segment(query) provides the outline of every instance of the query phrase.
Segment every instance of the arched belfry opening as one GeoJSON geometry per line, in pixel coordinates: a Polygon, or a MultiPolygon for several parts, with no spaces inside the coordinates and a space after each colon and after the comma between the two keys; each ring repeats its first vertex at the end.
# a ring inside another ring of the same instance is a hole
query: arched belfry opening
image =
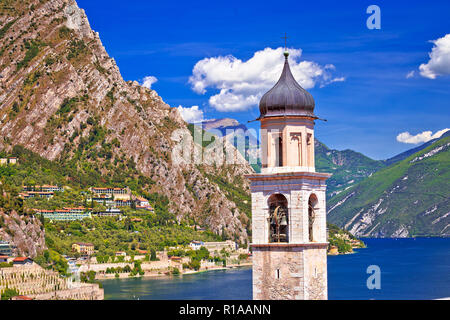
{"type": "Polygon", "coordinates": [[[288,242],[288,204],[287,200],[285,196],[281,194],[274,194],[269,197],[268,201],[269,211],[269,220],[268,218],[269,226],[269,242],[273,243],[282,242],[288,242]]]}
{"type": "Polygon", "coordinates": [[[314,226],[316,218],[316,213],[318,210],[318,200],[316,195],[315,194],[311,194],[308,201],[308,233],[309,241],[311,242],[315,241],[314,226]]]}

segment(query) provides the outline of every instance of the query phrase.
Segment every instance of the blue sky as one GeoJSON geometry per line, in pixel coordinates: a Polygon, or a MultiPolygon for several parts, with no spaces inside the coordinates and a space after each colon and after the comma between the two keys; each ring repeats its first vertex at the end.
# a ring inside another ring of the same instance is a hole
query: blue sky
{"type": "MultiPolygon", "coordinates": [[[[109,55],[115,58],[125,80],[142,81],[145,76],[154,76],[159,80],[151,86],[169,105],[176,107],[180,105],[187,108],[197,105],[207,119],[229,117],[244,123],[257,117],[260,112],[256,104],[234,112],[223,112],[211,103],[210,97],[219,94],[219,82],[207,84],[204,95],[194,91],[189,81],[195,65],[203,59],[232,56],[245,62],[257,52],[269,48],[275,49],[284,46],[283,33],[288,33],[288,46],[292,51],[303,50],[296,62],[311,61],[319,70],[326,71],[331,79],[346,80],[332,82],[320,77],[314,78],[314,86],[307,89],[315,97],[317,114],[329,122],[317,121],[316,137],[331,148],[356,150],[376,159],[385,159],[416,145],[397,142],[396,135],[407,131],[414,135],[427,131],[435,132],[450,127],[450,72],[442,62],[434,67],[435,79],[420,75],[419,66],[430,62],[429,54],[436,45],[430,42],[450,34],[450,1],[269,1],[188,1],[184,2],[152,1],[78,0],[78,5],[86,11],[92,28],[98,32],[109,55]],[[381,30],[369,30],[366,26],[367,6],[377,4],[381,10],[381,30]],[[326,68],[330,63],[335,69],[326,68]]],[[[251,78],[252,84],[258,84],[259,79],[251,78]]],[[[251,123],[254,128],[259,123],[251,123]]]]}

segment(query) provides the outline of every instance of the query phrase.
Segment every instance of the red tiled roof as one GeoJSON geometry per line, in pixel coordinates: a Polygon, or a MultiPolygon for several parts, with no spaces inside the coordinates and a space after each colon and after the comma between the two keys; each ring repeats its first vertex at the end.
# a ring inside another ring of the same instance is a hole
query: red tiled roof
{"type": "Polygon", "coordinates": [[[50,191],[49,192],[35,191],[28,191],[28,194],[49,194],[53,195],[54,193],[50,191]]]}
{"type": "Polygon", "coordinates": [[[32,298],[22,295],[18,295],[20,296],[15,296],[14,299],[17,300],[33,300],[32,298]]]}
{"type": "Polygon", "coordinates": [[[81,246],[95,246],[91,243],[87,243],[78,242],[74,244],[77,244],[81,246]]]}
{"type": "Polygon", "coordinates": [[[113,188],[109,187],[111,188],[99,187],[92,187],[92,190],[126,190],[126,188],[113,188]]]}
{"type": "Polygon", "coordinates": [[[7,259],[8,257],[9,256],[1,255],[0,254],[0,259],[7,259]]]}
{"type": "Polygon", "coordinates": [[[182,258],[177,256],[173,256],[169,258],[172,260],[181,260],[182,258]]]}
{"type": "Polygon", "coordinates": [[[26,260],[28,260],[26,259],[33,260],[27,257],[17,257],[12,261],[15,262],[21,262],[26,260]]]}

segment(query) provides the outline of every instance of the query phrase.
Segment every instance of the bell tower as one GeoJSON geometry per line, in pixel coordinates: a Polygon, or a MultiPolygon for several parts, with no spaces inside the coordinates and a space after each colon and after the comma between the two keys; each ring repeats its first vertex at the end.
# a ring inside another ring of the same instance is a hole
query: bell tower
{"type": "Polygon", "coordinates": [[[260,174],[247,175],[251,183],[252,201],[252,232],[253,270],[253,299],[273,299],[277,300],[288,299],[327,299],[327,248],[325,180],[332,175],[315,172],[314,155],[314,125],[317,118],[314,114],[315,103],[313,97],[296,82],[290,70],[288,59],[289,54],[286,50],[283,70],[280,78],[273,88],[262,97],[259,106],[260,110],[261,136],[262,169],[260,174]]]}

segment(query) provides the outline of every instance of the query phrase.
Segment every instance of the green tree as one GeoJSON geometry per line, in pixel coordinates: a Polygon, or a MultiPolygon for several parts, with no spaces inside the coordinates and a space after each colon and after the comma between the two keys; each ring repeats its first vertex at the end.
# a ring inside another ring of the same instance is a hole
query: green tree
{"type": "Polygon", "coordinates": [[[19,293],[14,289],[6,288],[1,295],[1,300],[9,300],[13,297],[19,295],[19,293]]]}
{"type": "Polygon", "coordinates": [[[153,248],[151,248],[150,257],[150,261],[157,261],[156,252],[157,251],[153,248]]]}

